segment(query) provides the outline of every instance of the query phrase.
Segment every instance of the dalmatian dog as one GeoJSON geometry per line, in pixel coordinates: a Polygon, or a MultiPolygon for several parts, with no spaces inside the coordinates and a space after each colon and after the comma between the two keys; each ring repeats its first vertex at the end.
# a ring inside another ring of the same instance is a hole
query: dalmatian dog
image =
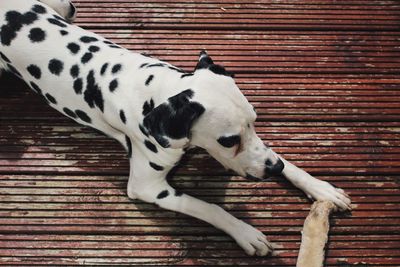
{"type": "Polygon", "coordinates": [[[343,190],[315,178],[284,159],[263,143],[255,131],[256,113],[239,89],[230,73],[223,67],[216,64],[206,52],[202,50],[195,71],[188,73],[165,62],[140,54],[129,51],[93,33],[71,24],[76,15],[75,7],[68,0],[0,0],[0,68],[13,73],[22,79],[53,108],[79,123],[96,129],[119,141],[128,152],[131,167],[127,190],[128,197],[159,205],[163,208],[192,216],[207,222],[227,233],[250,255],[266,256],[273,248],[263,233],[217,206],[184,194],[170,186],[166,179],[167,174],[179,161],[188,147],[202,147],[225,167],[245,177],[261,181],[272,175],[283,175],[310,198],[317,200],[331,200],[342,210],[351,210],[349,197],[343,190]]]}

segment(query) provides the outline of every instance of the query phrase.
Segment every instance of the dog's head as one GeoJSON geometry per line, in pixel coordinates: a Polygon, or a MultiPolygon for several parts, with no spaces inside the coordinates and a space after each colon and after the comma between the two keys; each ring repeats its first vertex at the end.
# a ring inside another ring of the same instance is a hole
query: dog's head
{"type": "Polygon", "coordinates": [[[66,20],[70,22],[73,22],[76,17],[76,9],[72,2],[68,0],[37,0],[49,6],[50,7],[66,20]]]}
{"type": "Polygon", "coordinates": [[[224,166],[235,171],[244,177],[256,179],[263,179],[273,175],[277,175],[282,172],[284,165],[277,155],[268,147],[262,141],[255,132],[254,123],[256,119],[256,113],[253,107],[247,100],[235,83],[232,75],[221,66],[215,64],[205,51],[202,51],[194,74],[190,79],[191,88],[168,99],[168,102],[157,106],[144,120],[144,125],[147,130],[162,146],[176,148],[187,146],[197,146],[205,149],[224,166]]]}

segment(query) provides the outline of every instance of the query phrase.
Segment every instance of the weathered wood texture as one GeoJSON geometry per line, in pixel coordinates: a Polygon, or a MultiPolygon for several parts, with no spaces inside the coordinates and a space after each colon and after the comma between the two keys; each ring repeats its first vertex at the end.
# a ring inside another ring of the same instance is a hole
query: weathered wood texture
{"type": "MultiPolygon", "coordinates": [[[[400,266],[400,77],[400,5],[399,1],[245,0],[166,1],[162,0],[76,0],[79,12],[77,23],[91,29],[132,50],[148,53],[169,61],[187,70],[193,69],[199,49],[206,48],[215,59],[237,73],[237,83],[256,108],[259,115],[256,127],[263,140],[280,153],[316,176],[343,188],[351,195],[355,208],[352,214],[337,214],[333,216],[325,266],[400,266]]],[[[231,239],[221,232],[200,221],[137,201],[130,201],[125,194],[128,171],[128,163],[123,150],[116,142],[78,125],[49,108],[22,83],[8,77],[2,77],[0,95],[0,264],[22,266],[91,264],[226,265],[294,266],[301,238],[300,231],[311,204],[301,192],[279,177],[263,183],[250,182],[228,173],[201,150],[189,153],[173,181],[177,187],[199,198],[219,204],[237,216],[263,230],[278,247],[276,256],[263,258],[247,257],[231,239]]]]}

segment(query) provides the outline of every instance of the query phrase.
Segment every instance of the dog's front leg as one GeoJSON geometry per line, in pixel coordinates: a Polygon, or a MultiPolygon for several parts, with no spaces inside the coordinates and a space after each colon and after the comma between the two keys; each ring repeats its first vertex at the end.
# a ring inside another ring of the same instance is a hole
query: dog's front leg
{"type": "Polygon", "coordinates": [[[143,201],[155,204],[163,208],[174,211],[186,214],[207,222],[230,235],[245,251],[248,255],[255,255],[264,256],[272,251],[272,246],[267,240],[266,236],[258,230],[233,216],[217,205],[208,203],[177,191],[168,184],[165,178],[166,171],[157,171],[151,168],[143,168],[147,165],[144,161],[139,166],[138,162],[133,164],[131,159],[131,166],[135,166],[131,170],[128,185],[128,196],[131,198],[137,198],[143,201]]]}
{"type": "Polygon", "coordinates": [[[351,201],[348,195],[342,190],[344,189],[336,188],[329,183],[325,181],[320,180],[312,176],[303,170],[295,166],[295,165],[280,157],[285,165],[282,173],[290,182],[298,188],[305,192],[308,197],[312,199],[319,200],[327,200],[331,201],[336,204],[337,207],[342,210],[351,210],[351,201]]]}

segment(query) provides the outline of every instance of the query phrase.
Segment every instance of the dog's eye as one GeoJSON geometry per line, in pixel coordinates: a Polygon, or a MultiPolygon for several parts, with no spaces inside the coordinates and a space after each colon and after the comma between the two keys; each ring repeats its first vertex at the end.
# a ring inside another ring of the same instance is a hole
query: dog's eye
{"type": "Polygon", "coordinates": [[[235,135],[226,137],[221,137],[217,140],[218,142],[218,143],[225,147],[230,148],[238,144],[240,144],[241,140],[240,135],[235,135]]]}

